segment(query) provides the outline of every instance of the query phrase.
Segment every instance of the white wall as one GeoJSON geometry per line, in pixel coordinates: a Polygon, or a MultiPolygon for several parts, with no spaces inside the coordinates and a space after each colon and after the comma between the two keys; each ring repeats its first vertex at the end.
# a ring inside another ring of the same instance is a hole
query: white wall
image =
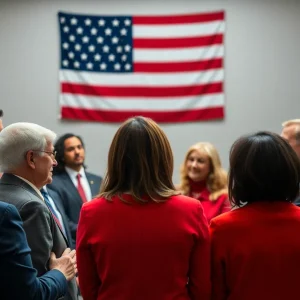
{"type": "Polygon", "coordinates": [[[125,0],[95,1],[90,0],[82,1],[0,0],[0,107],[5,111],[4,124],[20,121],[34,122],[60,133],[73,132],[84,137],[87,148],[87,164],[90,171],[100,174],[105,172],[108,148],[118,125],[95,123],[63,122],[58,119],[58,96],[59,40],[57,18],[57,11],[97,14],[160,14],[198,12],[209,10],[226,9],[226,54],[225,61],[226,117],[224,121],[218,121],[162,126],[169,138],[174,152],[175,160],[174,181],[179,182],[179,166],[188,147],[197,141],[211,141],[219,149],[224,166],[228,169],[228,152],[233,141],[242,134],[262,129],[280,132],[281,122],[287,119],[300,117],[300,40],[300,1],[294,0],[271,1],[263,0],[194,1],[190,0],[169,2],[160,0],[142,1],[125,0]]]}

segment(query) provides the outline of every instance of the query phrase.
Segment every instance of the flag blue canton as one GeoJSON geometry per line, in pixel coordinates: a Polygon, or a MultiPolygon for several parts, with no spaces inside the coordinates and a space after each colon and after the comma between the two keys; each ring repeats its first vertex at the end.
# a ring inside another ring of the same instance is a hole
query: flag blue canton
{"type": "Polygon", "coordinates": [[[61,46],[61,69],[84,71],[118,73],[133,72],[133,59],[132,50],[133,46],[132,31],[132,18],[129,16],[90,16],[59,13],[58,15],[60,28],[61,46]]]}

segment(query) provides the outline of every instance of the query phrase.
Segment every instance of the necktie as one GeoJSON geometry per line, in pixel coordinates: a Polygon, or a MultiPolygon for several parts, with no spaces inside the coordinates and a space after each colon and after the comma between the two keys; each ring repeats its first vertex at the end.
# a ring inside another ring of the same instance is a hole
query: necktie
{"type": "Polygon", "coordinates": [[[42,189],[40,190],[43,197],[44,197],[45,203],[49,209],[52,214],[53,217],[55,221],[62,231],[64,232],[61,222],[59,220],[57,215],[50,202],[48,194],[45,190],[42,189]]]}
{"type": "Polygon", "coordinates": [[[87,202],[86,194],[85,193],[83,187],[81,183],[81,176],[78,172],[77,177],[77,189],[80,196],[83,202],[83,203],[87,202]]]}

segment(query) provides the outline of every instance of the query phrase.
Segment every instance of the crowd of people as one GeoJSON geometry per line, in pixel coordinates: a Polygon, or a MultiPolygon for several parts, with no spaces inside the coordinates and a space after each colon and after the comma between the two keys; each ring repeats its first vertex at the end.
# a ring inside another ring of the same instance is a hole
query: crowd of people
{"type": "Polygon", "coordinates": [[[80,296],[85,300],[176,300],[201,299],[208,300],[297,299],[298,292],[297,283],[300,247],[297,234],[300,229],[299,187],[300,177],[300,120],[292,120],[284,123],[281,135],[265,131],[258,132],[240,137],[232,145],[229,157],[229,173],[223,170],[217,149],[209,142],[199,142],[188,149],[182,164],[179,185],[173,183],[173,153],[167,137],[157,123],[150,119],[142,117],[134,117],[125,121],[116,132],[109,149],[107,171],[103,178],[87,171],[85,165],[85,146],[81,137],[70,133],[57,138],[53,131],[33,123],[15,123],[5,127],[0,134],[0,169],[3,173],[0,182],[0,299],[60,299],[77,300],[80,296]]]}

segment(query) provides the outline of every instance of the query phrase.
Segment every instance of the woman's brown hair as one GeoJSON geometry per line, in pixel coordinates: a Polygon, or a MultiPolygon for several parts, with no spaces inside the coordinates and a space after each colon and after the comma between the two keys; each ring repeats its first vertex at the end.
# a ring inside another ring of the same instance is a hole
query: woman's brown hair
{"type": "Polygon", "coordinates": [[[114,195],[120,196],[125,193],[132,195],[135,200],[141,202],[146,202],[145,196],[156,202],[163,202],[170,196],[178,194],[172,182],[173,166],[173,154],[168,140],[165,134],[162,130],[153,120],[143,117],[134,117],[124,122],[118,130],[115,135],[109,150],[107,171],[101,187],[99,197],[103,197],[110,201],[114,195]]]}

